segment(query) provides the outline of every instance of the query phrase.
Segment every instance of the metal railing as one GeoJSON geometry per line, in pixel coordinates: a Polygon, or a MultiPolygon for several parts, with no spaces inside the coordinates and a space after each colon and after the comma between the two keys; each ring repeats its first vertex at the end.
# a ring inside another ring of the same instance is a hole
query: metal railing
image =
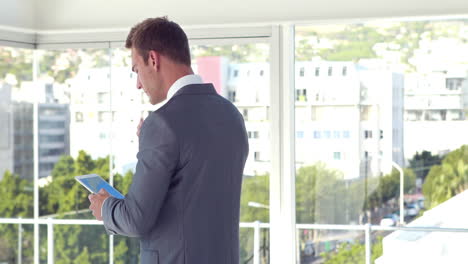
{"type": "MultiPolygon", "coordinates": [[[[354,231],[363,231],[365,234],[365,256],[366,264],[371,264],[371,249],[372,245],[371,234],[372,231],[404,231],[435,232],[468,233],[468,229],[464,228],[451,228],[429,227],[399,226],[382,226],[366,224],[364,225],[345,225],[323,224],[296,224],[296,230],[331,230],[354,231]]],[[[18,239],[19,239],[18,246],[18,263],[21,264],[21,229],[23,224],[32,224],[47,225],[47,247],[48,251],[47,264],[54,264],[54,225],[104,225],[101,221],[94,220],[52,219],[54,218],[39,219],[5,218],[0,218],[0,224],[19,224],[18,239]]],[[[260,234],[262,228],[269,229],[271,224],[267,223],[262,223],[257,221],[249,223],[241,222],[240,224],[240,228],[252,228],[254,231],[253,256],[253,264],[260,264],[261,251],[260,234]]],[[[113,252],[110,248],[109,258],[113,258],[113,252]]]]}

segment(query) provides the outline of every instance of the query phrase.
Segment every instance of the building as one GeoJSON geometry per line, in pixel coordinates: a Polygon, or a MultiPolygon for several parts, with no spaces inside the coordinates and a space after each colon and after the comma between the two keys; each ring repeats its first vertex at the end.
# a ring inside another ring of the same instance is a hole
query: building
{"type": "Polygon", "coordinates": [[[36,98],[26,98],[25,95],[32,94],[35,88],[31,83],[23,82],[21,89],[12,92],[8,98],[11,111],[11,125],[7,130],[11,134],[9,142],[13,153],[11,161],[12,165],[12,172],[25,179],[33,179],[34,171],[34,121],[36,118],[38,123],[39,163],[39,177],[41,178],[49,176],[56,162],[59,160],[60,156],[69,154],[69,112],[67,104],[58,103],[56,98],[54,97],[52,85],[48,84],[41,85],[44,89],[40,89],[40,95],[36,98]],[[37,115],[35,118],[34,103],[33,99],[37,99],[37,115]]]}
{"type": "Polygon", "coordinates": [[[450,151],[459,148],[463,142],[468,132],[468,121],[466,116],[468,107],[468,83],[467,78],[468,72],[464,72],[461,65],[460,70],[444,72],[435,72],[428,74],[408,74],[405,78],[405,155],[408,159],[414,156],[415,152],[429,151],[435,154],[445,154],[450,151]]]}
{"type": "Polygon", "coordinates": [[[13,172],[13,122],[11,106],[11,88],[8,84],[4,83],[0,83],[0,143],[0,181],[3,176],[5,171],[13,172]]]}

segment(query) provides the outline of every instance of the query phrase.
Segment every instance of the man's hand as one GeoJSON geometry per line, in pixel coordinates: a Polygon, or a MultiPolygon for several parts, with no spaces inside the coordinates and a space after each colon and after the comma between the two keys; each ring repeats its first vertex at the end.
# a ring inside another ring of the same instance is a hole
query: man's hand
{"type": "Polygon", "coordinates": [[[110,195],[106,190],[102,189],[96,194],[90,194],[88,197],[91,203],[89,207],[93,214],[96,218],[97,220],[102,221],[102,206],[104,202],[110,195]]]}
{"type": "Polygon", "coordinates": [[[140,130],[142,125],[144,121],[143,118],[141,118],[139,124],[137,128],[137,134],[138,138],[140,134],[140,130]]]}

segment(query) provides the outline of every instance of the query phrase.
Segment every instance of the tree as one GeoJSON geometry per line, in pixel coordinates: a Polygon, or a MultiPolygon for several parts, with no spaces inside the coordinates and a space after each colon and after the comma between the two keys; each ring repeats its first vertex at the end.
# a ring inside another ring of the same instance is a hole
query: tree
{"type": "MultiPolygon", "coordinates": [[[[28,218],[32,218],[33,214],[33,196],[31,184],[26,180],[21,178],[17,175],[6,170],[0,183],[0,217],[5,218],[13,218],[17,217],[28,218]]],[[[0,225],[0,262],[5,261],[8,263],[17,263],[18,227],[19,226],[11,224],[9,225],[0,225]]],[[[24,232],[23,241],[23,245],[31,244],[32,238],[31,232],[24,232]]],[[[30,251],[25,251],[22,258],[28,262],[32,262],[32,255],[30,251]]],[[[30,230],[32,226],[22,226],[26,231],[30,230]]]]}
{"type": "Polygon", "coordinates": [[[432,155],[432,153],[428,151],[423,150],[421,153],[417,152],[409,162],[410,166],[416,174],[416,177],[421,179],[424,181],[430,169],[433,165],[440,165],[442,161],[443,157],[441,157],[437,155],[432,155]]]}
{"type": "MultiPolygon", "coordinates": [[[[345,243],[341,244],[339,250],[336,252],[328,252],[323,254],[324,260],[325,258],[324,264],[358,264],[362,264],[366,263],[365,256],[365,244],[358,243],[352,244],[345,243]]],[[[375,263],[375,260],[380,257],[383,253],[383,248],[382,237],[377,237],[376,241],[372,242],[371,255],[371,263],[375,263]]]]}
{"type": "Polygon", "coordinates": [[[442,203],[456,195],[462,192],[468,188],[468,145],[464,145],[446,155],[443,159],[441,165],[432,166],[426,178],[426,180],[423,186],[423,193],[426,199],[425,204],[427,204],[428,208],[432,208],[442,203]]]}
{"type": "MultiPolygon", "coordinates": [[[[394,168],[391,173],[380,178],[377,188],[369,195],[368,200],[369,207],[373,209],[383,207],[383,205],[392,199],[400,197],[400,176],[399,172],[394,168]]],[[[415,189],[415,185],[416,177],[414,173],[411,169],[403,169],[404,177],[404,193],[408,193],[415,189]]]]}

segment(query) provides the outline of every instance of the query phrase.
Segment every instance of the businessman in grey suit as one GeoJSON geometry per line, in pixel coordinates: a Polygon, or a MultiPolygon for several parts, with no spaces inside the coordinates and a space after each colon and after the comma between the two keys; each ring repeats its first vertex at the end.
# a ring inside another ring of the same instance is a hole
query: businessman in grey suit
{"type": "Polygon", "coordinates": [[[138,74],[137,88],[145,91],[151,103],[163,105],[148,116],[138,129],[139,143],[138,161],[133,181],[125,198],[121,200],[110,196],[104,190],[89,196],[92,213],[98,220],[102,220],[108,233],[140,238],[140,261],[144,264],[168,263],[173,264],[239,264],[239,221],[240,199],[243,170],[248,153],[248,141],[243,118],[234,105],[217,93],[212,84],[203,83],[200,77],[193,74],[188,41],[184,32],[177,24],[164,18],[146,19],[132,28],[127,38],[126,45],[132,52],[132,70],[138,74]]]}

